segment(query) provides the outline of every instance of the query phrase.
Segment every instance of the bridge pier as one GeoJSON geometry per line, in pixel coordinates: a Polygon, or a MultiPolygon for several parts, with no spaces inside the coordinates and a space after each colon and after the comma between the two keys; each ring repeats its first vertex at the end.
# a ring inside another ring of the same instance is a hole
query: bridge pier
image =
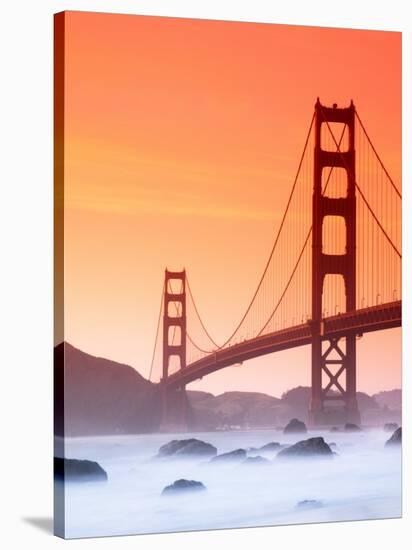
{"type": "Polygon", "coordinates": [[[176,389],[172,388],[168,388],[166,383],[161,383],[161,399],[162,411],[159,431],[168,433],[183,432],[187,432],[192,424],[191,419],[191,409],[186,390],[184,386],[176,389]]]}
{"type": "Polygon", "coordinates": [[[313,428],[325,426],[341,426],[347,423],[351,423],[359,425],[361,421],[360,414],[358,408],[352,404],[352,407],[344,405],[341,407],[329,408],[322,404],[320,408],[314,410],[310,409],[308,425],[313,428]]]}
{"type": "Polygon", "coordinates": [[[341,338],[335,337],[323,337],[323,322],[316,323],[312,322],[312,393],[309,414],[309,425],[315,426],[351,423],[359,424],[361,420],[356,397],[356,335],[349,335],[341,338]],[[345,381],[341,380],[344,375],[345,381]]]}

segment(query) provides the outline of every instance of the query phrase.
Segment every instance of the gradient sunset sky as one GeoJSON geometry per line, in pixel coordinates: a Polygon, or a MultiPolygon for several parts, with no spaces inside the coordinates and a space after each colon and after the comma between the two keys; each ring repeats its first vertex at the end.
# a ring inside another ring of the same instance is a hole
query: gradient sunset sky
{"type": "MultiPolygon", "coordinates": [[[[65,340],[88,353],[132,365],[143,375],[148,376],[165,267],[177,270],[186,268],[204,320],[220,342],[231,333],[256,287],[282,216],[317,96],[325,104],[348,105],[352,98],[395,182],[401,184],[401,33],[73,12],[66,12],[65,153],[65,340]]],[[[201,389],[217,393],[233,390],[258,391],[278,395],[289,388],[310,383],[310,348],[301,348],[253,360],[236,369],[228,368],[190,385],[190,389],[201,389]]],[[[401,350],[400,329],[366,335],[358,344],[358,388],[369,393],[401,386],[401,350]]]]}

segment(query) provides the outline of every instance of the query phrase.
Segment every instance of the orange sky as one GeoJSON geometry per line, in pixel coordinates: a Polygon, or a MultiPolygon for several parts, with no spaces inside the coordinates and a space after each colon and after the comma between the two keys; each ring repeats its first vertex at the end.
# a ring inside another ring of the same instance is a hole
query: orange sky
{"type": "MultiPolygon", "coordinates": [[[[222,341],[237,322],[256,286],[282,215],[317,96],[326,104],[347,105],[352,97],[395,182],[401,182],[401,34],[395,33],[70,12],[66,13],[65,254],[66,340],[87,352],[130,364],[144,375],[148,374],[165,267],[187,270],[202,315],[218,340],[222,341]]],[[[248,362],[241,368],[228,368],[190,386],[216,392],[238,389],[278,394],[298,384],[310,383],[310,349],[298,349],[248,362]]],[[[358,344],[359,389],[370,392],[400,386],[400,329],[365,336],[358,344]]]]}

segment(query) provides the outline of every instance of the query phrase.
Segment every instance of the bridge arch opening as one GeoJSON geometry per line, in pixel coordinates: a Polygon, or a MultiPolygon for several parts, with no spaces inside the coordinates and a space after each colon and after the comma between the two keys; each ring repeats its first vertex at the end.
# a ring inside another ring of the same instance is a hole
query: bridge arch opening
{"type": "Polygon", "coordinates": [[[347,237],[347,233],[345,219],[341,216],[335,216],[329,215],[324,217],[322,227],[322,253],[330,255],[342,255],[346,253],[347,237]]]}
{"type": "Polygon", "coordinates": [[[346,169],[341,167],[331,167],[323,167],[322,172],[322,195],[328,198],[346,198],[348,194],[348,173],[346,169]]]}
{"type": "Polygon", "coordinates": [[[182,313],[182,303],[179,301],[173,301],[173,300],[168,302],[167,313],[168,317],[172,318],[176,318],[181,317],[182,313]]]}
{"type": "Polygon", "coordinates": [[[180,346],[182,343],[182,331],[181,327],[177,325],[173,325],[168,327],[168,345],[180,346]]]}
{"type": "Polygon", "coordinates": [[[168,363],[168,374],[170,375],[175,373],[179,371],[182,367],[182,363],[180,355],[176,354],[173,354],[169,356],[168,363]]]}
{"type": "Polygon", "coordinates": [[[349,149],[349,129],[347,124],[340,122],[334,122],[330,121],[328,124],[324,121],[321,125],[320,143],[322,151],[333,152],[337,152],[337,144],[339,144],[339,150],[346,153],[349,149]],[[332,138],[331,131],[333,135],[332,138]]]}
{"type": "Polygon", "coordinates": [[[345,282],[343,276],[340,274],[327,274],[324,279],[322,298],[322,318],[324,318],[340,314],[346,312],[346,301],[345,282]]]}
{"type": "Polygon", "coordinates": [[[183,292],[184,288],[183,280],[179,279],[171,278],[167,280],[167,291],[172,294],[180,294],[183,292]]]}

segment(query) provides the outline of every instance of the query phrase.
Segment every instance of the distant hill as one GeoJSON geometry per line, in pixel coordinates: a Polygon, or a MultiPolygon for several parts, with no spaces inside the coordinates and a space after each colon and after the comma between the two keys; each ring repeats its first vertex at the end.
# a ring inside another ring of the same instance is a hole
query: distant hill
{"type": "Polygon", "coordinates": [[[160,396],[158,387],[141,376],[136,370],[129,366],[102,358],[87,354],[67,343],[63,343],[55,348],[56,366],[55,378],[63,381],[63,366],[64,364],[65,408],[65,435],[79,435],[125,433],[143,433],[157,430],[159,425],[160,403],[160,396]],[[63,361],[63,345],[65,353],[63,361]]]}
{"type": "Polygon", "coordinates": [[[402,390],[398,389],[394,389],[387,391],[383,391],[373,395],[373,397],[380,407],[386,407],[394,411],[399,411],[402,407],[402,390]]]}
{"type": "Polygon", "coordinates": [[[265,394],[253,392],[226,392],[220,395],[193,399],[192,392],[188,392],[190,401],[192,405],[194,413],[195,425],[204,429],[213,429],[234,426],[247,426],[251,427],[258,426],[272,426],[278,424],[279,418],[281,400],[265,394]]]}
{"type": "Polygon", "coordinates": [[[308,413],[310,403],[311,393],[311,387],[299,386],[282,394],[282,402],[289,406],[290,410],[293,410],[298,418],[306,421],[308,413]]]}
{"type": "MultiPolygon", "coordinates": [[[[286,392],[282,396],[282,402],[287,404],[297,413],[301,416],[305,417],[309,408],[310,403],[311,391],[310,387],[299,386],[286,392]]],[[[379,405],[374,398],[363,392],[357,392],[358,406],[361,414],[372,409],[379,409],[379,405]]],[[[337,393],[331,390],[331,394],[337,395],[337,393]]]]}
{"type": "MultiPolygon", "coordinates": [[[[55,412],[57,433],[63,433],[63,424],[67,436],[140,433],[156,432],[160,429],[161,398],[159,385],[149,382],[130,366],[88,354],[66,343],[55,347],[55,373],[56,389],[55,412]],[[58,393],[64,384],[65,390],[64,395],[58,393]],[[65,402],[65,414],[63,418],[62,406],[65,402]]],[[[263,393],[232,391],[216,396],[210,393],[201,391],[187,391],[191,411],[190,415],[193,430],[212,431],[216,429],[282,427],[292,418],[296,417],[306,422],[310,400],[310,387],[300,386],[285,392],[280,399],[263,393]]],[[[400,422],[401,390],[392,390],[371,396],[359,391],[357,395],[363,424],[378,425],[391,421],[400,422]]]]}
{"type": "Polygon", "coordinates": [[[197,404],[206,399],[208,399],[213,397],[215,396],[211,393],[203,391],[188,391],[189,397],[191,404],[197,404]]]}

